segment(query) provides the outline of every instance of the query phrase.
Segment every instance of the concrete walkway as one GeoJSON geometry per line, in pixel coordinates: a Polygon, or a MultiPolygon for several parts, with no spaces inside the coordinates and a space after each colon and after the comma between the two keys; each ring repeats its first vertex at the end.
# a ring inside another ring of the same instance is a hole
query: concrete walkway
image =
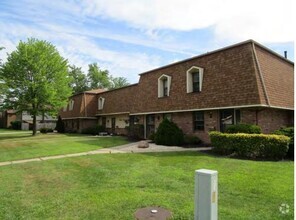
{"type": "Polygon", "coordinates": [[[78,153],[49,156],[20,160],[12,161],[0,162],[0,166],[4,166],[9,165],[25,163],[37,161],[43,161],[56,159],[72,157],[84,156],[88,155],[101,154],[124,153],[138,153],[159,152],[171,152],[198,151],[208,150],[212,149],[208,147],[196,148],[185,148],[174,146],[166,146],[158,145],[151,143],[150,143],[148,148],[138,148],[138,142],[128,144],[110,148],[104,148],[92,151],[78,153]]]}

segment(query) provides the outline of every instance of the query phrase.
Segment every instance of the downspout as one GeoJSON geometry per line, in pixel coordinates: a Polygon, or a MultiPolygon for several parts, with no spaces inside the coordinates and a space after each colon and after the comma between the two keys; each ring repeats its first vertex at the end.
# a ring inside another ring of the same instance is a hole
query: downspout
{"type": "Polygon", "coordinates": [[[87,113],[86,102],[86,93],[84,93],[84,111],[85,109],[84,114],[85,112],[85,117],[87,117],[87,113]]]}
{"type": "Polygon", "coordinates": [[[264,80],[260,66],[257,55],[255,48],[255,45],[253,41],[252,43],[252,47],[255,59],[255,61],[259,74],[261,83],[262,83],[264,95],[268,106],[270,107],[270,102],[268,96],[267,91],[264,80]]]}

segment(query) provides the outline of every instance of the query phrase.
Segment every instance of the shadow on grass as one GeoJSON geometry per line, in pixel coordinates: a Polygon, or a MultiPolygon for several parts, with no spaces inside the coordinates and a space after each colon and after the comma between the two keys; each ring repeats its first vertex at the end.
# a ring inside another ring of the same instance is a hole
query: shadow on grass
{"type": "Polygon", "coordinates": [[[202,157],[209,156],[216,157],[218,156],[209,153],[210,149],[209,150],[193,151],[184,151],[166,152],[152,152],[142,153],[148,156],[161,157],[172,157],[181,156],[179,157],[186,156],[195,156],[202,157]]]}
{"type": "Polygon", "coordinates": [[[33,137],[32,134],[24,134],[22,135],[17,135],[15,136],[11,135],[7,136],[1,135],[0,137],[0,141],[14,139],[19,139],[24,138],[33,137]]]}
{"type": "Polygon", "coordinates": [[[110,148],[114,147],[131,143],[127,138],[121,136],[107,137],[96,137],[94,136],[89,138],[94,138],[90,140],[78,140],[77,143],[80,143],[86,145],[93,145],[97,146],[101,148],[110,148]]]}

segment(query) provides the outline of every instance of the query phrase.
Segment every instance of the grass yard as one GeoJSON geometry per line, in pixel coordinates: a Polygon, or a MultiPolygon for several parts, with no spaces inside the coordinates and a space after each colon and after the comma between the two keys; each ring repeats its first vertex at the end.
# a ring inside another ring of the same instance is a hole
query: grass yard
{"type": "Polygon", "coordinates": [[[195,152],[177,153],[121,154],[94,155],[6,166],[0,167],[0,219],[76,219],[125,220],[133,219],[133,213],[139,208],[154,205],[170,209],[174,214],[174,219],[193,219],[194,183],[194,170],[204,168],[218,170],[219,174],[219,220],[226,220],[247,219],[251,220],[272,219],[293,219],[294,208],[293,183],[293,162],[284,161],[280,162],[273,162],[251,161],[223,158],[195,152]],[[289,213],[284,215],[279,212],[279,206],[283,203],[287,203],[290,207],[289,213]]]}
{"type": "Polygon", "coordinates": [[[5,134],[1,128],[0,139],[0,162],[13,160],[26,159],[38,157],[72,153],[76,153],[81,152],[116,146],[128,143],[126,139],[122,137],[98,137],[74,134],[71,135],[67,134],[58,134],[54,133],[44,134],[39,134],[33,137],[31,133],[21,132],[9,133],[5,134]]]}
{"type": "Polygon", "coordinates": [[[18,130],[6,129],[2,129],[1,127],[0,131],[0,135],[4,134],[5,133],[32,133],[32,131],[26,131],[18,130]]]}

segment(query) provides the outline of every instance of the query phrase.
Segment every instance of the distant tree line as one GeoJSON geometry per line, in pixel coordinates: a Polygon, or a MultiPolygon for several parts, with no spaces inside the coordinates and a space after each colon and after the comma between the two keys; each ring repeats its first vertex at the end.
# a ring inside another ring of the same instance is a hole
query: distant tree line
{"type": "Polygon", "coordinates": [[[73,94],[79,93],[85,91],[93,89],[103,88],[108,89],[114,89],[123,87],[129,85],[128,80],[124,77],[114,77],[110,75],[108,70],[101,70],[97,63],[93,63],[88,65],[88,73],[84,74],[81,67],[77,67],[74,65],[69,66],[70,86],[73,90],[73,94]]]}

